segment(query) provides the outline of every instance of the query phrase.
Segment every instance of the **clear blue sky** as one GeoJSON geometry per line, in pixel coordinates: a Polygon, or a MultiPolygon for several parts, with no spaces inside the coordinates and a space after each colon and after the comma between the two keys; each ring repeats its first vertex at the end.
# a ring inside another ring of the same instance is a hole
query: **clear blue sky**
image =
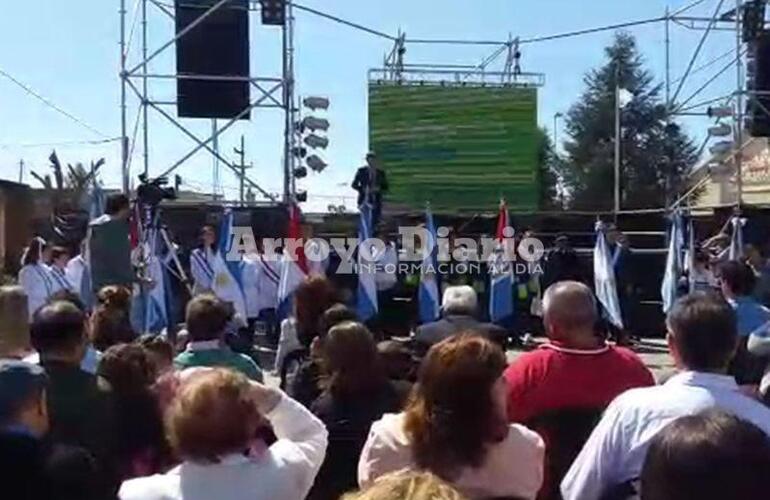
{"type": "MultiPolygon", "coordinates": [[[[119,136],[119,0],[82,0],[75,2],[39,0],[32,2],[8,1],[0,18],[0,67],[109,137],[119,136]]],[[[686,0],[400,0],[301,0],[302,4],[393,34],[400,29],[415,38],[507,39],[509,33],[525,38],[663,15],[666,5],[674,10],[690,2],[686,0]]],[[[384,53],[390,50],[390,42],[302,12],[296,12],[297,88],[301,94],[328,95],[333,103],[328,116],[332,124],[329,150],[322,154],[331,167],[321,175],[311,174],[300,186],[310,192],[313,210],[354,195],[346,186],[367,149],[367,69],[381,66],[384,53]]],[[[38,172],[45,172],[51,147],[29,147],[33,144],[101,139],[95,134],[52,111],[0,76],[0,178],[17,179],[19,159],[38,172]]],[[[539,122],[551,131],[554,112],[565,111],[580,96],[585,72],[603,61],[603,48],[611,41],[612,32],[524,46],[522,70],[545,73],[547,81],[539,96],[539,122]]],[[[240,125],[222,139],[220,150],[229,155],[244,133],[249,159],[256,165],[249,175],[272,192],[281,191],[282,117],[279,111],[267,110],[254,113],[252,123],[240,125]]],[[[157,174],[187,152],[192,143],[155,114],[152,119],[151,172],[157,174]]],[[[280,75],[280,30],[252,24],[252,66],[260,76],[280,75]]],[[[409,46],[407,63],[478,63],[494,48],[484,47],[409,46]]],[[[56,147],[64,162],[87,161],[103,156],[109,161],[102,177],[108,186],[120,184],[119,142],[102,145],[72,145],[56,147]]],[[[660,23],[633,29],[650,68],[662,82],[664,74],[664,24],[660,23]]],[[[672,75],[682,75],[701,33],[672,27],[672,75]]],[[[189,187],[211,190],[211,159],[201,153],[178,170],[189,187]]],[[[727,51],[734,43],[734,33],[716,33],[704,46],[698,65],[727,51]]],[[[150,42],[155,48],[171,36],[172,24],[151,5],[150,42]]],[[[734,71],[729,71],[702,95],[706,98],[726,94],[735,83],[734,71]]],[[[690,78],[682,94],[694,92],[723,62],[690,78]]],[[[151,63],[151,71],[172,73],[174,61],[173,51],[151,63]]],[[[174,86],[153,84],[151,91],[154,99],[173,100],[174,86]]],[[[222,175],[227,196],[236,197],[237,179],[227,171],[222,175]]],[[[718,1],[706,0],[691,13],[710,16],[718,1]]],[[[689,120],[686,129],[701,138],[707,121],[689,120]]],[[[209,123],[194,123],[190,127],[203,135],[211,128],[209,123]]],[[[141,145],[136,146],[133,162],[135,171],[141,167],[141,145]]],[[[136,60],[139,31],[134,36],[132,57],[136,60]]],[[[136,100],[129,111],[131,125],[136,115],[136,100]]],[[[131,11],[135,0],[126,0],[131,11]]],[[[26,181],[34,183],[27,172],[26,181]]]]}

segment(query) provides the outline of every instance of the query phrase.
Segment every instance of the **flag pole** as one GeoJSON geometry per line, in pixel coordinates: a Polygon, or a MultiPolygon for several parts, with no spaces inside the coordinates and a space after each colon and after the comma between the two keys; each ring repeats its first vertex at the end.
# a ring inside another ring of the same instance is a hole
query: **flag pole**
{"type": "Polygon", "coordinates": [[[620,115],[621,111],[620,100],[620,66],[618,62],[616,69],[615,92],[615,141],[614,164],[614,209],[616,222],[621,206],[620,175],[621,141],[621,119],[620,115]]]}

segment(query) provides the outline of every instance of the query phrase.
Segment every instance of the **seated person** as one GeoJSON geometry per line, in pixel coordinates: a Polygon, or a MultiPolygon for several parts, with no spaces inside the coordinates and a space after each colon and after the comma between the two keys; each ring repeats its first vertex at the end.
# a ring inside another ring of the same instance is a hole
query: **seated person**
{"type": "Polygon", "coordinates": [[[611,403],[566,475],[560,487],[564,500],[597,500],[620,487],[624,488],[640,477],[646,454],[652,440],[668,424],[678,418],[695,414],[708,409],[717,408],[753,423],[770,435],[770,410],[757,401],[745,395],[727,371],[735,352],[738,338],[735,313],[724,300],[711,294],[695,293],[679,299],[667,315],[668,347],[680,373],[659,386],[632,389],[619,396],[611,403]]]}
{"type": "Polygon", "coordinates": [[[442,318],[437,321],[422,325],[417,328],[413,341],[415,352],[419,357],[423,357],[432,346],[461,332],[475,332],[504,347],[506,342],[507,335],[505,330],[498,326],[490,323],[484,323],[475,318],[478,313],[478,298],[474,289],[469,286],[450,286],[444,292],[442,302],[442,318]]]}
{"type": "Polygon", "coordinates": [[[225,369],[211,369],[189,374],[183,373],[181,384],[166,414],[168,435],[175,454],[183,461],[180,465],[166,473],[129,480],[123,483],[118,497],[122,500],[223,500],[238,499],[261,500],[304,500],[324,459],[327,443],[327,432],[323,424],[306,409],[279,391],[250,381],[240,373],[225,369]],[[271,446],[259,436],[269,422],[278,440],[271,446]]]}
{"type": "Polygon", "coordinates": [[[186,328],[189,338],[185,351],[176,356],[174,362],[177,368],[182,369],[194,367],[224,367],[233,369],[245,375],[255,381],[263,381],[262,371],[250,357],[234,352],[226,345],[224,340],[226,328],[230,319],[226,305],[214,295],[208,294],[202,294],[193,298],[187,306],[186,317],[186,328]]]}
{"type": "Polygon", "coordinates": [[[770,439],[762,430],[750,423],[722,411],[711,410],[692,416],[683,417],[668,425],[653,439],[646,457],[641,477],[641,500],[721,500],[731,498],[746,500],[762,500],[768,497],[766,473],[770,468],[770,439]]]}
{"type": "Polygon", "coordinates": [[[12,360],[0,360],[0,468],[3,472],[3,491],[11,497],[28,500],[86,500],[95,499],[97,494],[95,477],[97,473],[93,457],[83,449],[55,444],[46,439],[49,428],[49,417],[46,402],[47,377],[43,369],[38,365],[12,360]]]}
{"type": "Polygon", "coordinates": [[[608,404],[619,395],[629,389],[654,385],[654,378],[641,360],[629,349],[610,345],[595,335],[594,327],[597,319],[597,305],[592,291],[584,284],[572,281],[563,281],[549,286],[543,297],[543,322],[549,341],[537,350],[524,354],[511,364],[505,374],[508,384],[508,410],[510,421],[522,423],[539,432],[546,444],[546,480],[541,495],[547,498],[556,498],[561,480],[608,404]]]}

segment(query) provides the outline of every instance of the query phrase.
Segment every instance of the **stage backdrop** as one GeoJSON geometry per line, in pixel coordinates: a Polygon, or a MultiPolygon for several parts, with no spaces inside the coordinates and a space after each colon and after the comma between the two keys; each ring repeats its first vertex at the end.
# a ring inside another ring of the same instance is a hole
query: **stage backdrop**
{"type": "Polygon", "coordinates": [[[537,92],[535,88],[446,84],[421,85],[413,83],[376,82],[369,85],[369,122],[370,148],[377,152],[388,175],[390,191],[386,198],[386,209],[423,209],[427,200],[435,211],[494,211],[503,195],[511,209],[536,210],[538,206],[537,143],[537,92]]]}

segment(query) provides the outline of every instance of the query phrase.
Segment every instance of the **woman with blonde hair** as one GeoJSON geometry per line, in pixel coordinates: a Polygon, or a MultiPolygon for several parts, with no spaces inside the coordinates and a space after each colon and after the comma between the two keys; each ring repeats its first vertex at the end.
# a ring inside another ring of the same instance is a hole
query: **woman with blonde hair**
{"type": "Polygon", "coordinates": [[[480,336],[465,334],[450,338],[432,347],[423,361],[411,399],[403,413],[386,415],[373,425],[359,461],[358,477],[361,487],[367,487],[383,475],[400,470],[427,470],[447,481],[470,498],[514,497],[524,499],[535,499],[543,481],[544,444],[542,439],[534,432],[521,425],[507,423],[507,388],[503,372],[506,366],[505,356],[500,347],[480,336]]]}
{"type": "Polygon", "coordinates": [[[181,385],[166,412],[166,432],[173,450],[183,463],[167,473],[130,480],[123,483],[118,498],[127,500],[304,500],[323,461],[327,443],[327,433],[324,425],[303,407],[279,391],[248,380],[246,376],[228,369],[198,369],[190,375],[183,371],[181,385]],[[269,446],[259,435],[269,421],[278,440],[269,446]]]}
{"type": "Polygon", "coordinates": [[[372,486],[366,490],[344,496],[341,500],[467,500],[464,496],[451,486],[431,473],[396,473],[383,477],[372,486]]]}

